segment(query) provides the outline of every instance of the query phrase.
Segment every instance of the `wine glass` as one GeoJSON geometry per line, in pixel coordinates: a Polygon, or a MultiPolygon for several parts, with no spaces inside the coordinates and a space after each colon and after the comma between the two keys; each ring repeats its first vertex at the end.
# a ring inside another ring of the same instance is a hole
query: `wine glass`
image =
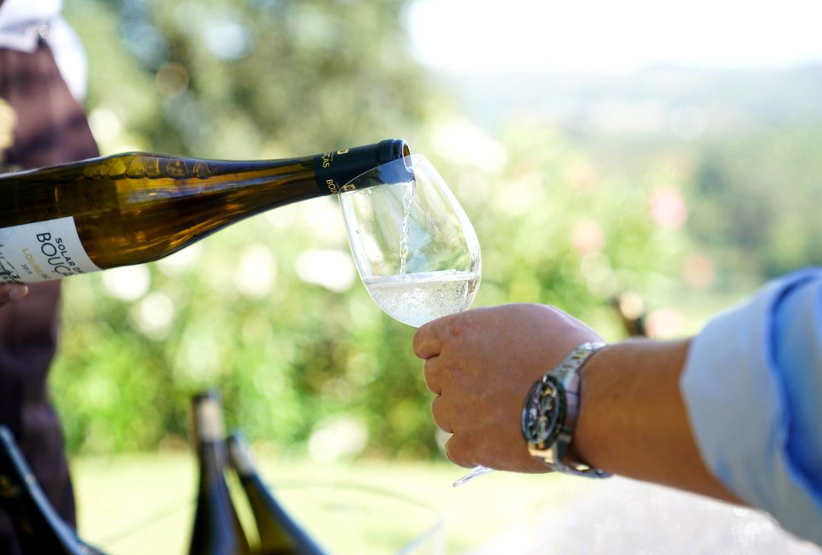
{"type": "MultiPolygon", "coordinates": [[[[411,155],[374,168],[352,181],[339,196],[355,263],[368,292],[381,309],[400,322],[416,327],[440,317],[468,309],[477,293],[481,272],[481,258],[479,241],[469,219],[453,194],[430,162],[423,155],[411,155]]],[[[477,466],[469,475],[454,483],[456,487],[490,470],[477,466]]]]}

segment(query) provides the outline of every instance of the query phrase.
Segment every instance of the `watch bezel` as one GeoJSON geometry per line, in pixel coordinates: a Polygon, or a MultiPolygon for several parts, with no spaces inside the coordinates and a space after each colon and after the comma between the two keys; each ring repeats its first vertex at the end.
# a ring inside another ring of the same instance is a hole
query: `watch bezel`
{"type": "Polygon", "coordinates": [[[556,442],[563,430],[567,417],[568,406],[567,397],[567,391],[563,383],[555,376],[547,374],[533,385],[528,395],[527,400],[522,412],[522,429],[530,449],[541,451],[548,449],[556,442]],[[540,405],[544,398],[550,398],[552,403],[550,407],[545,410],[540,410],[540,405]],[[546,421],[544,427],[539,427],[542,421],[546,421]]]}
{"type": "Polygon", "coordinates": [[[579,412],[580,380],[579,371],[594,353],[606,345],[600,342],[587,342],[578,346],[556,367],[548,372],[531,387],[522,410],[522,432],[530,455],[555,471],[592,478],[606,478],[612,475],[580,461],[566,459],[573,437],[579,412]],[[540,399],[550,398],[551,404],[540,404],[540,399]]]}

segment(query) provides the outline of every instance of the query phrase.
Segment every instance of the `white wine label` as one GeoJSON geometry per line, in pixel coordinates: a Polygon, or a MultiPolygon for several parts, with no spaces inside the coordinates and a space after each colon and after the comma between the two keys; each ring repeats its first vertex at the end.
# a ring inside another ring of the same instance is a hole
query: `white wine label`
{"type": "Polygon", "coordinates": [[[79,239],[73,217],[65,217],[57,219],[9,227],[0,228],[0,284],[9,283],[30,283],[53,280],[101,270],[88,257],[79,239]]]}

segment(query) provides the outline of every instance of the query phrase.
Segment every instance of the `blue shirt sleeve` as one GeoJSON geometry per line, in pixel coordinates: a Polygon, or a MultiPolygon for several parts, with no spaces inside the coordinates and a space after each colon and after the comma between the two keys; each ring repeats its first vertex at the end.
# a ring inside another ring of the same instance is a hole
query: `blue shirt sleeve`
{"type": "Polygon", "coordinates": [[[720,480],[741,499],[770,513],[788,531],[822,545],[822,269],[812,268],[796,272],[770,283],[746,303],[715,317],[693,341],[680,384],[697,444],[707,465],[720,480]]]}

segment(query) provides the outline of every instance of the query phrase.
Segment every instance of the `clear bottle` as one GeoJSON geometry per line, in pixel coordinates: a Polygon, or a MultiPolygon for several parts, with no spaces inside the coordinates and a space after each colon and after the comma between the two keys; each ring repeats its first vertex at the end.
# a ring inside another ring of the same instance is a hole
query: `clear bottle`
{"type": "Polygon", "coordinates": [[[326,555],[320,547],[289,515],[273,495],[260,476],[243,437],[235,431],[228,440],[230,460],[247,495],[258,529],[260,541],[259,555],[326,555]]]}
{"type": "MultiPolygon", "coordinates": [[[[306,157],[268,161],[227,161],[172,157],[141,153],[122,154],[0,176],[0,283],[28,283],[51,280],[106,269],[158,260],[191,244],[226,226],[258,213],[298,201],[350,190],[350,180],[376,167],[407,156],[411,153],[405,141],[389,139],[376,144],[329,152],[306,157]]],[[[381,179],[360,181],[360,188],[380,184],[381,179]]],[[[411,171],[401,165],[390,164],[387,171],[411,171]]],[[[388,182],[407,180],[386,176],[388,182]]]]}
{"type": "Polygon", "coordinates": [[[190,546],[189,555],[249,555],[251,550],[231,499],[224,473],[227,463],[226,445],[221,406],[218,394],[212,391],[194,397],[193,406],[194,438],[200,470],[198,496],[190,546]]]}
{"type": "Polygon", "coordinates": [[[101,551],[89,546],[79,539],[75,531],[61,519],[41,488],[29,467],[10,430],[4,426],[0,426],[0,502],[10,516],[17,540],[24,555],[103,555],[101,551]]]}

